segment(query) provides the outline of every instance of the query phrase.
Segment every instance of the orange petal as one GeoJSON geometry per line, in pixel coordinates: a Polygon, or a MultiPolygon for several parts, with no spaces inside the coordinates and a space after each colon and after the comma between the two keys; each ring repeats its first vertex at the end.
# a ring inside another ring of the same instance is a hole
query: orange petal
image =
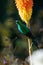
{"type": "Polygon", "coordinates": [[[19,14],[22,20],[26,22],[26,23],[30,20],[32,13],[33,1],[34,0],[15,0],[17,9],[18,9],[19,14]]]}

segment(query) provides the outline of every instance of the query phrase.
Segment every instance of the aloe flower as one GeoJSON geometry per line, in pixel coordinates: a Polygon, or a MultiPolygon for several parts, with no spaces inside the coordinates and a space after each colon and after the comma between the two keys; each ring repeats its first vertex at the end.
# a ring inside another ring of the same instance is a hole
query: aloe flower
{"type": "Polygon", "coordinates": [[[15,0],[16,6],[17,8],[21,19],[27,24],[31,17],[32,13],[33,1],[34,0],[15,0]]]}

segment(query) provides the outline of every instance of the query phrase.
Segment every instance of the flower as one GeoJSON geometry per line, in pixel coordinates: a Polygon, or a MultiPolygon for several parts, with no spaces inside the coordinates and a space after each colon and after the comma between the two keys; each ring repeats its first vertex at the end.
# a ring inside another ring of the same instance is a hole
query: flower
{"type": "MultiPolygon", "coordinates": [[[[31,57],[32,65],[43,65],[43,49],[38,49],[40,50],[37,50],[33,52],[31,57]]],[[[29,57],[29,55],[27,59],[26,57],[26,61],[29,62],[30,62],[29,57]]]]}
{"type": "Polygon", "coordinates": [[[43,65],[43,49],[39,49],[39,50],[34,51],[32,55],[32,64],[35,65],[43,65]]]}
{"type": "Polygon", "coordinates": [[[41,50],[34,51],[32,55],[32,61],[33,65],[43,65],[43,49],[39,49],[41,50]]]}
{"type": "Polygon", "coordinates": [[[29,19],[30,20],[32,13],[33,1],[34,0],[15,0],[16,6],[18,10],[20,16],[22,20],[26,23],[28,23],[29,19]]]}

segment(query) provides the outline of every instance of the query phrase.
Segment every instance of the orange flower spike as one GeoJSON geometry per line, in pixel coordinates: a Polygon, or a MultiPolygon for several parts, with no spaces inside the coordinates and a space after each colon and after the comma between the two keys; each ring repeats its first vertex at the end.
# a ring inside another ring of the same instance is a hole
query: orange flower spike
{"type": "Polygon", "coordinates": [[[30,20],[32,13],[33,1],[34,0],[15,0],[17,9],[18,9],[19,14],[22,20],[25,21],[25,22],[27,25],[29,20],[30,20]]]}

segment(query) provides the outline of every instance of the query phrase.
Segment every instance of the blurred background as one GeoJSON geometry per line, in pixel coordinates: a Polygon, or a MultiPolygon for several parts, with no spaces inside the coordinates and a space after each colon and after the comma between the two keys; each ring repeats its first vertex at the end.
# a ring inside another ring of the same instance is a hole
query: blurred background
{"type": "MultiPolygon", "coordinates": [[[[15,65],[13,64],[18,65],[22,65],[20,64],[24,65],[22,64],[28,65],[30,64],[26,61],[24,60],[29,56],[28,49],[28,43],[27,45],[28,41],[27,43],[27,37],[19,32],[19,31],[16,24],[16,20],[20,21],[18,20],[22,21],[20,17],[19,16],[18,11],[15,5],[15,0],[0,0],[0,65],[6,65],[4,64],[9,65],[7,64],[11,65],[15,65]],[[7,58],[7,62],[6,60],[7,58]],[[2,62],[3,60],[3,64],[2,62]]],[[[38,1],[40,0],[34,0],[33,12],[30,22],[30,28],[33,35],[34,37],[35,35],[35,40],[36,38],[38,45],[37,43],[38,48],[37,47],[33,45],[32,50],[33,51],[37,49],[39,49],[42,48],[43,50],[43,1],[42,0],[38,1]]]]}

